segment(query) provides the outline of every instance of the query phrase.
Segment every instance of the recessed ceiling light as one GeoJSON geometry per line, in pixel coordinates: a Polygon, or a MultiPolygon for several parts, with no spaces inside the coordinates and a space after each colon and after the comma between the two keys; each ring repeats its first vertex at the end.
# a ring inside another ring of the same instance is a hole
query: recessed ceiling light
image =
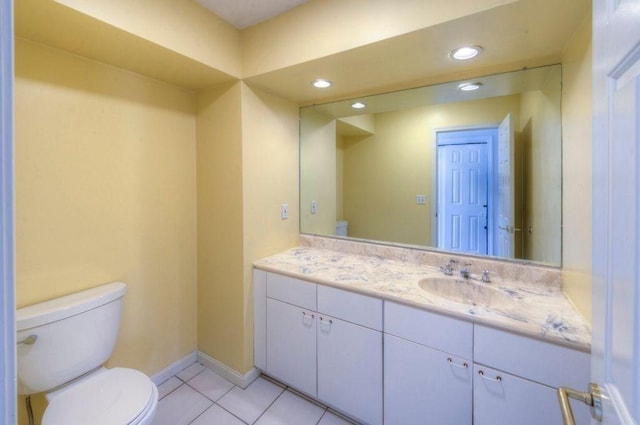
{"type": "Polygon", "coordinates": [[[319,88],[327,88],[331,86],[333,84],[329,81],[324,79],[317,79],[312,83],[314,87],[319,88]]]}
{"type": "Polygon", "coordinates": [[[458,85],[457,89],[464,91],[473,91],[479,89],[482,85],[482,83],[478,82],[466,82],[468,83],[463,83],[458,85]]]}
{"type": "Polygon", "coordinates": [[[474,45],[472,46],[466,46],[455,49],[451,51],[449,55],[452,59],[459,60],[467,60],[475,57],[482,52],[482,47],[474,45]]]}
{"type": "Polygon", "coordinates": [[[352,108],[359,109],[365,108],[367,106],[364,103],[360,102],[356,102],[356,103],[351,104],[352,108]]]}

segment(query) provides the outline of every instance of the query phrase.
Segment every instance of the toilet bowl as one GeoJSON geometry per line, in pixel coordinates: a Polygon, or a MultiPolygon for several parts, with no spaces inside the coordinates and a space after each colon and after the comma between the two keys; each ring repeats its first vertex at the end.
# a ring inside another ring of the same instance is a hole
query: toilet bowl
{"type": "Polygon", "coordinates": [[[127,286],[121,282],[114,282],[98,287],[16,310],[18,369],[18,393],[24,395],[44,393],[48,401],[41,425],[149,425],[157,412],[158,389],[146,374],[133,369],[117,367],[109,369],[102,366],[112,353],[118,333],[123,297],[127,286]]]}

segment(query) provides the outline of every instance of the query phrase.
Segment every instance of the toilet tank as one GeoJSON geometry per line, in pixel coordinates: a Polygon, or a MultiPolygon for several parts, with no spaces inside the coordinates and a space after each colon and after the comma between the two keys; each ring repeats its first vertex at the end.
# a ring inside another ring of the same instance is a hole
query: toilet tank
{"type": "Polygon", "coordinates": [[[348,221],[341,220],[336,222],[336,235],[339,236],[347,236],[348,234],[348,221]]]}
{"type": "Polygon", "coordinates": [[[22,308],[16,310],[17,341],[18,393],[25,395],[50,391],[102,365],[110,357],[115,345],[119,328],[123,297],[126,291],[126,284],[119,282],[113,282],[104,285],[22,308]]]}

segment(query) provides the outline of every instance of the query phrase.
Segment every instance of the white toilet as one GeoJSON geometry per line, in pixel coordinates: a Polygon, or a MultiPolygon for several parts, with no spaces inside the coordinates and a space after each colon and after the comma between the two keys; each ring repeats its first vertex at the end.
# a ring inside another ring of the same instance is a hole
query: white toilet
{"type": "Polygon", "coordinates": [[[348,221],[341,220],[336,222],[336,235],[339,236],[347,236],[348,232],[348,221]]]}
{"type": "Polygon", "coordinates": [[[22,395],[44,393],[49,403],[42,420],[42,425],[149,425],[155,416],[158,400],[158,389],[148,376],[136,370],[125,368],[106,369],[103,365],[110,356],[114,348],[119,328],[123,297],[126,291],[126,283],[113,282],[101,286],[20,309],[16,311],[18,370],[18,393],[22,395]]]}

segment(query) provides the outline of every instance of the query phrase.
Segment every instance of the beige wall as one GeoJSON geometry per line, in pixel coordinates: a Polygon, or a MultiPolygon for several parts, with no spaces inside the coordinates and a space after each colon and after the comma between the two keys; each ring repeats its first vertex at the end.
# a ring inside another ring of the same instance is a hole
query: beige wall
{"type": "Polygon", "coordinates": [[[243,202],[242,121],[241,90],[240,82],[208,90],[198,94],[197,131],[197,178],[198,214],[198,349],[236,370],[243,369],[244,318],[243,303],[243,202]]]}
{"type": "Polygon", "coordinates": [[[333,118],[304,107],[301,111],[300,139],[302,143],[301,149],[303,153],[300,159],[301,181],[302,190],[300,194],[301,214],[301,221],[304,225],[303,229],[305,233],[330,235],[335,233],[336,219],[336,166],[336,122],[333,118]],[[318,209],[316,214],[311,214],[311,203],[314,199],[317,203],[318,209]]]}
{"type": "Polygon", "coordinates": [[[521,97],[519,131],[522,136],[521,142],[525,145],[523,156],[525,173],[523,190],[525,207],[523,229],[524,258],[551,264],[559,264],[561,260],[561,240],[557,234],[562,231],[562,184],[562,150],[560,101],[561,69],[553,69],[552,73],[548,76],[542,89],[523,93],[521,97]]]}
{"type": "Polygon", "coordinates": [[[137,368],[151,375],[196,349],[196,318],[194,307],[196,300],[195,96],[188,91],[26,41],[16,40],[15,119],[16,133],[16,291],[18,308],[23,306],[116,280],[128,283],[118,343],[108,364],[137,368]]]}
{"type": "Polygon", "coordinates": [[[252,299],[252,265],[255,260],[296,245],[298,233],[298,183],[296,167],[291,167],[298,158],[298,110],[295,105],[252,89],[241,83],[213,88],[198,94],[197,132],[198,252],[198,349],[236,371],[244,373],[253,366],[252,299]],[[289,220],[280,220],[280,207],[284,202],[289,205],[289,220]]]}
{"type": "Polygon", "coordinates": [[[591,171],[592,133],[591,129],[592,109],[592,72],[591,17],[587,16],[580,30],[566,48],[563,63],[563,198],[563,283],[565,291],[585,317],[591,320],[591,266],[592,244],[592,208],[591,171]]]}
{"type": "MultiPolygon", "coordinates": [[[[297,105],[252,88],[242,84],[243,134],[243,165],[244,265],[243,334],[244,340],[243,355],[243,365],[238,371],[245,372],[254,366],[253,353],[252,265],[255,260],[279,252],[297,245],[299,232],[299,182],[297,165],[299,156],[298,125],[299,112],[297,105]],[[280,220],[280,206],[283,202],[289,204],[289,220],[280,220]]],[[[211,338],[217,343],[216,336],[212,334],[211,338]]]]}
{"type": "Polygon", "coordinates": [[[344,145],[344,218],[349,221],[349,235],[355,237],[423,245],[431,245],[431,204],[435,201],[432,191],[433,165],[435,161],[435,129],[486,124],[498,124],[510,111],[517,119],[519,106],[519,96],[507,96],[485,100],[424,107],[375,115],[376,134],[366,138],[354,137],[344,145]],[[427,205],[417,205],[415,199],[418,194],[427,195],[427,205]]]}

